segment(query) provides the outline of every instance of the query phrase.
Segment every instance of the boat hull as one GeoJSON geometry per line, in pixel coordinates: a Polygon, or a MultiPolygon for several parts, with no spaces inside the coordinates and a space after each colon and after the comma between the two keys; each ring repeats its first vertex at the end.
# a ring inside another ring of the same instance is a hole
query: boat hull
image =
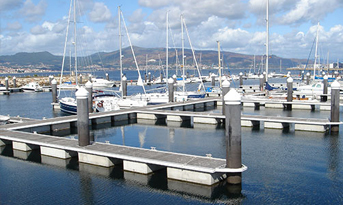
{"type": "Polygon", "coordinates": [[[59,102],[60,104],[60,110],[65,113],[76,115],[77,113],[77,105],[75,104],[65,103],[61,101],[59,102]]]}

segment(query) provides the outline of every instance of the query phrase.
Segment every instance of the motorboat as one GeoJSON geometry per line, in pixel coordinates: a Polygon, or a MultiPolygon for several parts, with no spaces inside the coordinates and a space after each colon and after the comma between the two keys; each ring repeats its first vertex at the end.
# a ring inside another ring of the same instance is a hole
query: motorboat
{"type": "Polygon", "coordinates": [[[61,111],[69,114],[77,114],[77,100],[75,98],[71,97],[64,97],[59,100],[59,102],[61,111]]]}
{"type": "Polygon", "coordinates": [[[8,123],[8,121],[10,118],[11,117],[7,116],[0,115],[0,125],[3,125],[8,123]]]}
{"type": "Polygon", "coordinates": [[[42,92],[43,90],[43,88],[36,82],[30,82],[30,83],[23,86],[21,88],[23,92],[42,92]]]}
{"type": "Polygon", "coordinates": [[[57,86],[58,89],[69,90],[73,90],[77,89],[77,85],[75,83],[69,82],[66,82],[62,83],[63,84],[57,86]]]}
{"type": "Polygon", "coordinates": [[[98,78],[92,78],[92,83],[94,88],[104,88],[113,87],[115,83],[112,81],[106,79],[98,78]]]}
{"type": "MultiPolygon", "coordinates": [[[[294,95],[307,96],[314,96],[323,94],[323,92],[324,84],[321,82],[316,82],[310,85],[305,85],[297,87],[295,91],[294,90],[294,95]]],[[[328,85],[328,94],[332,93],[331,92],[331,87],[329,83],[328,85]]]]}
{"type": "Polygon", "coordinates": [[[0,84],[0,92],[6,91],[6,86],[2,84],[0,84]]]}

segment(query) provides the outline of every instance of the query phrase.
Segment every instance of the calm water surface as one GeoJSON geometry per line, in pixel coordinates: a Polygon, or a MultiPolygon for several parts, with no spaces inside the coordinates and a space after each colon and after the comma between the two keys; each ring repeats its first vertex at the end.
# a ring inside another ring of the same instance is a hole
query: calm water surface
{"type": "MultiPolygon", "coordinates": [[[[228,190],[233,188],[223,185],[212,189],[208,187],[166,180],[164,171],[148,176],[123,172],[121,168],[102,169],[78,164],[76,160],[66,161],[56,161],[40,156],[38,152],[22,153],[12,150],[9,146],[0,148],[0,204],[136,204],[140,203],[149,204],[207,204],[211,203],[236,204],[343,204],[343,156],[342,127],[339,135],[331,135],[327,133],[297,132],[268,129],[253,130],[249,128],[242,128],[242,162],[250,168],[243,173],[241,194],[230,194],[228,190]]],[[[218,158],[225,158],[224,129],[220,127],[208,125],[196,125],[173,123],[164,123],[156,124],[150,121],[138,121],[138,124],[109,125],[92,130],[95,141],[145,148],[155,147],[160,150],[199,155],[204,156],[209,153],[218,158]]],[[[9,114],[13,116],[17,115],[39,119],[60,116],[59,111],[53,111],[50,105],[51,99],[51,93],[20,93],[7,96],[0,96],[0,114],[4,115],[9,114]]],[[[283,116],[328,118],[331,113],[320,111],[299,111],[287,112],[280,109],[261,109],[259,112],[247,107],[241,111],[245,114],[278,115],[283,116]]],[[[77,138],[77,134],[69,134],[64,137],[77,138]]]]}

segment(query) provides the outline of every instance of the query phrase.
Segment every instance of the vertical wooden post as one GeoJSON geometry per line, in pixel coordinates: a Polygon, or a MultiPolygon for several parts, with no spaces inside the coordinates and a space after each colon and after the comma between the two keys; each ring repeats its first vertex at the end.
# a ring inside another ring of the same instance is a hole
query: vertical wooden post
{"type": "MultiPolygon", "coordinates": [[[[241,151],[241,97],[235,89],[230,89],[230,91],[226,94],[224,98],[225,104],[225,130],[226,152],[226,168],[242,168],[241,151]]],[[[241,178],[241,173],[228,173],[227,182],[231,184],[241,184],[242,179],[241,178]]]]}
{"type": "Polygon", "coordinates": [[[89,123],[89,119],[88,96],[89,94],[87,90],[83,87],[82,87],[74,94],[76,95],[77,103],[77,120],[78,138],[79,146],[85,146],[90,145],[90,138],[89,123]]]}

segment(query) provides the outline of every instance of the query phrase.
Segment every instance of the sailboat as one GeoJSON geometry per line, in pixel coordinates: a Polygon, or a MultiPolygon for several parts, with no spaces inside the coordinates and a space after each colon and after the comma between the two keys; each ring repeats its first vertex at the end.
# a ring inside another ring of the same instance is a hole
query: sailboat
{"type": "MultiPolygon", "coordinates": [[[[75,65],[75,72],[76,76],[75,77],[76,81],[76,85],[78,84],[77,81],[77,42],[76,33],[77,29],[76,24],[76,0],[71,0],[70,2],[70,6],[68,18],[68,23],[66,32],[66,36],[65,40],[63,58],[62,63],[61,76],[60,81],[60,85],[62,85],[64,67],[64,63],[65,61],[67,44],[69,32],[69,28],[71,21],[71,14],[73,9],[74,35],[74,41],[71,43],[74,45],[75,65]]],[[[75,97],[66,97],[60,98],[61,94],[61,89],[59,89],[58,95],[60,107],[61,111],[65,113],[72,114],[77,114],[77,102],[75,97]]]]}
{"type": "MultiPolygon", "coordinates": [[[[123,75],[122,58],[123,58],[122,53],[122,42],[121,37],[122,39],[121,28],[121,20],[123,17],[123,21],[126,31],[127,31],[123,15],[119,5],[118,9],[119,31],[119,52],[120,68],[121,82],[120,91],[120,95],[115,92],[112,93],[114,94],[103,94],[95,95],[94,98],[94,103],[96,111],[101,112],[111,111],[116,110],[123,108],[140,107],[146,106],[147,104],[147,100],[143,98],[137,98],[130,96],[125,96],[124,98],[123,87],[123,81],[127,80],[125,75],[123,75]]],[[[132,45],[129,37],[128,32],[127,33],[132,51],[133,52],[134,60],[137,66],[137,62],[134,54],[132,45]]],[[[138,71],[139,76],[138,83],[139,84],[143,84],[139,70],[138,71]]]]}
{"type": "Polygon", "coordinates": [[[182,73],[182,91],[175,91],[174,94],[176,96],[187,96],[188,99],[197,98],[205,98],[206,94],[204,85],[202,81],[203,80],[201,80],[198,88],[197,91],[186,91],[185,88],[186,81],[185,76],[185,66],[184,43],[184,31],[183,33],[184,28],[185,26],[185,28],[189,43],[191,47],[193,58],[194,61],[198,72],[199,78],[201,79],[201,75],[195,55],[194,50],[192,46],[186,24],[183,18],[183,16],[182,14],[180,18],[181,20],[181,27],[182,47],[182,69],[183,67],[182,73]]]}

